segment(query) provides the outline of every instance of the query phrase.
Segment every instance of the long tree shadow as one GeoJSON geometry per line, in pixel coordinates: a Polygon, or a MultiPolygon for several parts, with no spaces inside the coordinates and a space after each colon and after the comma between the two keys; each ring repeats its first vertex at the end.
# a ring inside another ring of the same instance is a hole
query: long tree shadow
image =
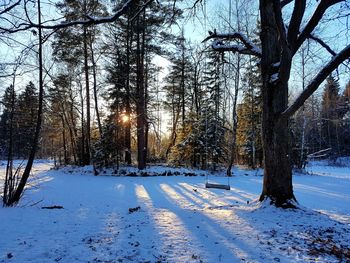
{"type": "Polygon", "coordinates": [[[165,188],[157,185],[153,187],[147,186],[147,191],[152,199],[156,200],[154,205],[164,207],[176,214],[197,239],[201,241],[203,245],[213,251],[212,247],[215,247],[214,251],[217,251],[216,255],[210,255],[211,259],[209,262],[216,262],[220,261],[227,262],[237,262],[242,260],[253,259],[257,253],[253,244],[248,244],[245,239],[240,239],[241,234],[253,235],[255,230],[251,228],[236,216],[234,215],[232,210],[220,209],[204,210],[201,205],[183,196],[179,199],[182,194],[177,192],[177,195],[174,195],[175,190],[169,186],[165,188]],[[236,232],[228,232],[226,228],[220,225],[220,221],[227,226],[233,223],[233,222],[244,225],[244,229],[242,226],[236,225],[236,232]],[[195,211],[180,207],[184,205],[183,199],[192,202],[192,207],[198,207],[195,211]],[[160,200],[156,198],[159,194],[160,191],[166,197],[160,200]],[[218,221],[214,220],[215,215],[221,217],[218,221]],[[172,191],[166,189],[170,187],[172,191]],[[221,221],[227,220],[225,223],[221,221]]]}
{"type": "MultiPolygon", "coordinates": [[[[221,209],[204,209],[200,212],[200,216],[206,218],[200,225],[206,225],[206,231],[211,232],[213,236],[217,236],[219,240],[223,240],[226,247],[234,251],[238,248],[244,251],[249,255],[256,253],[253,247],[259,244],[260,250],[260,260],[279,260],[290,257],[290,261],[293,257],[299,257],[303,249],[302,257],[308,260],[317,260],[318,256],[323,256],[322,253],[335,257],[339,260],[349,260],[349,250],[348,246],[350,238],[350,227],[345,224],[341,224],[327,216],[306,208],[297,210],[283,210],[269,206],[260,208],[247,209],[243,206],[233,207],[228,206],[221,209]],[[250,237],[253,243],[247,241],[246,237],[242,239],[236,237],[243,232],[250,237]],[[232,229],[232,222],[222,222],[231,218],[238,227],[232,229]],[[327,245],[326,249],[320,251],[316,250],[323,245],[327,245]],[[236,238],[234,242],[230,240],[235,234],[236,238]],[[302,244],[301,250],[296,244],[302,244]],[[334,237],[328,235],[331,233],[335,233],[334,237]],[[315,224],[313,221],[320,222],[315,224]]],[[[170,193],[164,187],[160,187],[163,192],[170,197],[166,199],[171,203],[170,206],[181,205],[174,194],[170,193]]],[[[177,193],[177,195],[183,195],[187,192],[177,193]]],[[[208,194],[209,199],[214,197],[208,194]]],[[[186,223],[191,224],[191,222],[185,220],[186,223]]],[[[196,198],[191,201],[196,202],[196,198]]],[[[166,188],[173,188],[169,186],[166,188]]]]}
{"type": "MultiPolygon", "coordinates": [[[[191,192],[191,188],[193,188],[192,186],[187,183],[180,183],[173,186],[175,188],[182,192],[184,194],[189,195],[193,198],[201,199],[203,202],[207,202],[212,206],[220,206],[227,205],[227,202],[218,199],[222,199],[222,197],[220,197],[214,194],[210,191],[206,189],[204,189],[204,187],[205,186],[196,188],[195,195],[193,189],[191,192]]],[[[233,193],[237,196],[234,196],[230,195],[230,202],[234,201],[236,203],[245,203],[247,199],[243,199],[240,195],[235,192],[233,193]]],[[[232,193],[231,190],[230,193],[232,193]]]]}

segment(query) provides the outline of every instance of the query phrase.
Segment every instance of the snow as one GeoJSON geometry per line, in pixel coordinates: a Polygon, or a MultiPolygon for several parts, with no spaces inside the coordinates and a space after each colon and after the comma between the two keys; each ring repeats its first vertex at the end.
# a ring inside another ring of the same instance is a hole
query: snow
{"type": "MultiPolygon", "coordinates": [[[[146,169],[147,174],[172,174],[176,176],[131,177],[127,176],[110,176],[116,171],[108,170],[100,176],[93,176],[92,167],[68,167],[58,170],[50,169],[52,163],[41,161],[36,162],[30,185],[18,207],[12,208],[0,208],[0,262],[182,262],[348,262],[350,258],[350,168],[343,166],[330,166],[324,162],[314,162],[307,167],[308,174],[294,174],[294,189],[301,209],[293,210],[284,210],[270,206],[268,202],[260,203],[256,201],[261,190],[262,178],[262,170],[254,170],[234,169],[234,177],[230,178],[231,191],[204,188],[205,176],[185,176],[183,175],[205,175],[205,171],[157,166],[146,169]],[[40,207],[61,205],[64,209],[44,209],[40,207]]],[[[211,182],[227,183],[227,178],[222,176],[224,172],[208,175],[211,182]]],[[[139,173],[136,168],[121,168],[121,174],[139,173]]],[[[0,175],[4,173],[5,165],[0,167],[0,175]]]]}
{"type": "Polygon", "coordinates": [[[279,73],[275,73],[271,75],[270,80],[271,83],[276,82],[279,78],[279,73]]]}
{"type": "Polygon", "coordinates": [[[251,41],[241,32],[221,33],[217,33],[215,29],[214,32],[209,31],[209,36],[201,42],[204,42],[210,39],[214,38],[217,39],[213,41],[212,46],[213,49],[223,51],[229,51],[238,52],[244,54],[249,54],[261,57],[262,52],[260,48],[257,46],[251,41]],[[244,44],[242,45],[228,44],[224,44],[221,40],[222,39],[226,39],[231,40],[238,39],[244,44]]]}

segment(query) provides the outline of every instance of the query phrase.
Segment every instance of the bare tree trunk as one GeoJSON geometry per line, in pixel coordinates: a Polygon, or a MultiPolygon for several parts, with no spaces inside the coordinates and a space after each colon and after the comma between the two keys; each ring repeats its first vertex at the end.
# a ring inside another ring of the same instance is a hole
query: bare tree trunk
{"type": "Polygon", "coordinates": [[[89,45],[90,43],[91,60],[92,64],[93,80],[93,88],[95,107],[96,116],[100,138],[102,138],[102,127],[99,110],[98,105],[97,86],[97,78],[96,73],[97,75],[96,68],[96,63],[94,55],[92,40],[91,38],[89,45]]]}
{"type": "MultiPolygon", "coordinates": [[[[83,37],[84,59],[84,65],[85,81],[86,103],[86,123],[85,148],[86,146],[83,164],[86,165],[90,164],[91,138],[91,131],[90,127],[91,123],[90,106],[90,96],[89,77],[88,56],[88,35],[87,26],[83,26],[83,37]]],[[[86,0],[84,0],[84,14],[87,14],[86,5],[87,5],[86,0]]]]}
{"type": "MultiPolygon", "coordinates": [[[[282,65],[287,72],[282,72],[288,76],[288,77],[283,79],[279,76],[279,81],[274,81],[272,76],[277,73],[274,65],[280,62],[281,51],[279,44],[279,33],[276,24],[276,19],[272,1],[260,0],[261,25],[262,55],[261,65],[263,82],[262,94],[263,100],[263,118],[262,122],[264,165],[264,176],[262,193],[260,197],[260,201],[268,198],[277,206],[288,207],[293,206],[290,201],[295,199],[293,192],[291,165],[289,159],[290,154],[289,149],[289,131],[288,118],[284,119],[279,118],[280,114],[287,109],[288,103],[288,82],[290,67],[287,65],[282,65]]],[[[279,74],[282,74],[280,69],[279,74]]]]}
{"type": "Polygon", "coordinates": [[[90,95],[89,80],[88,63],[87,36],[87,30],[85,26],[84,29],[84,70],[85,74],[86,100],[86,120],[85,125],[86,123],[85,148],[86,146],[84,160],[84,165],[86,165],[90,164],[90,137],[91,133],[90,128],[90,95]]]}
{"type": "Polygon", "coordinates": [[[66,130],[65,123],[63,115],[59,116],[61,117],[62,127],[62,141],[64,153],[64,164],[68,164],[67,145],[66,147],[66,130]]]}
{"type": "Polygon", "coordinates": [[[182,27],[181,38],[181,99],[182,117],[182,129],[184,132],[185,126],[185,85],[185,45],[184,30],[182,27]]]}
{"type": "Polygon", "coordinates": [[[232,116],[233,123],[232,132],[232,137],[231,152],[230,159],[226,173],[227,173],[227,176],[232,176],[232,172],[231,172],[234,161],[236,147],[237,127],[238,122],[237,115],[237,103],[239,87],[240,79],[240,56],[238,53],[237,58],[237,64],[235,80],[235,92],[233,101],[232,116]]]}
{"type": "Polygon", "coordinates": [[[138,16],[137,21],[138,32],[137,33],[137,97],[136,108],[137,118],[136,116],[137,122],[137,145],[138,153],[137,157],[138,161],[138,167],[140,170],[144,169],[146,165],[145,154],[145,107],[144,72],[144,60],[142,42],[140,29],[140,16],[138,16]]]}
{"type": "Polygon", "coordinates": [[[81,82],[79,83],[80,87],[80,92],[81,110],[81,138],[80,155],[80,162],[79,160],[80,165],[84,165],[85,151],[86,150],[85,143],[86,143],[85,136],[86,136],[85,131],[84,111],[84,105],[83,88],[81,82]]]}
{"type": "Polygon", "coordinates": [[[128,16],[127,33],[127,37],[126,42],[127,40],[126,53],[126,61],[127,59],[126,68],[127,72],[126,73],[126,88],[125,86],[126,92],[126,103],[125,107],[126,113],[129,119],[126,123],[125,128],[125,149],[126,147],[125,156],[125,162],[129,165],[130,165],[132,161],[131,156],[131,108],[130,101],[131,97],[130,90],[130,49],[132,41],[130,34],[130,28],[131,30],[130,24],[130,20],[128,16]]]}
{"type": "Polygon", "coordinates": [[[63,109],[63,116],[64,120],[68,127],[69,133],[70,141],[72,152],[74,163],[75,164],[77,164],[77,160],[76,151],[77,153],[76,144],[76,137],[78,137],[74,134],[73,129],[75,129],[75,127],[71,127],[70,123],[69,123],[67,115],[64,108],[63,109]]]}
{"type": "MultiPolygon", "coordinates": [[[[145,102],[145,107],[144,105],[145,111],[145,121],[144,119],[145,125],[145,149],[144,151],[146,163],[148,160],[148,154],[149,156],[148,149],[149,129],[148,110],[147,112],[148,108],[147,107],[149,98],[148,91],[148,64],[147,57],[146,57],[145,76],[144,86],[145,102]]],[[[145,37],[145,33],[143,30],[143,51],[144,49],[144,48],[145,42],[144,44],[145,37]]],[[[142,55],[145,57],[145,54],[142,55]]],[[[144,53],[144,51],[142,52],[144,53]]]]}

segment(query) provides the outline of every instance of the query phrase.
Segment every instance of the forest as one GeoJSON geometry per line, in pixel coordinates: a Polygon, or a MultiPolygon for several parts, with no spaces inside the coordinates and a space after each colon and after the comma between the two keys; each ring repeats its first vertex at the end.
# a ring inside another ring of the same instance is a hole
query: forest
{"type": "MultiPolygon", "coordinates": [[[[295,174],[310,175],[310,165],[325,161],[334,166],[350,156],[350,2],[346,0],[295,1],[291,0],[162,0],[4,0],[0,5],[0,156],[1,163],[0,191],[4,207],[17,206],[30,190],[36,173],[35,163],[45,159],[51,162],[54,170],[82,173],[89,168],[96,179],[108,174],[116,176],[130,175],[143,178],[156,174],[176,174],[185,169],[187,175],[209,175],[241,181],[240,177],[253,171],[262,175],[255,198],[260,205],[266,202],[276,207],[297,209],[299,205],[294,186],[295,174]]],[[[338,260],[348,260],[350,256],[348,247],[335,255],[338,260]]],[[[198,179],[193,179],[193,191],[198,192],[198,179]]],[[[142,209],[136,202],[130,214],[142,209]]],[[[192,262],[203,262],[193,254],[192,262]]],[[[155,262],[168,262],[169,258],[155,262]]],[[[261,258],[256,262],[269,262],[261,258]]],[[[350,201],[345,197],[345,206],[350,201]]]]}

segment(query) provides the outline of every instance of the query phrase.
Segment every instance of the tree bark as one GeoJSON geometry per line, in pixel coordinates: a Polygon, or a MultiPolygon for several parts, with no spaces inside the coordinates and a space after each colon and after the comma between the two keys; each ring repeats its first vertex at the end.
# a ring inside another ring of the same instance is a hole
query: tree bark
{"type": "Polygon", "coordinates": [[[102,127],[99,109],[98,107],[98,103],[97,84],[97,67],[94,55],[93,46],[92,42],[93,42],[92,36],[89,42],[90,42],[91,61],[92,65],[93,79],[93,88],[95,107],[96,116],[98,127],[98,129],[100,134],[100,138],[102,138],[102,127]]]}
{"type": "Polygon", "coordinates": [[[290,68],[286,67],[280,70],[276,69],[276,63],[280,63],[281,52],[285,53],[288,50],[281,50],[280,39],[281,41],[281,33],[278,28],[277,22],[272,1],[266,0],[261,0],[260,4],[261,24],[262,28],[260,37],[262,45],[262,61],[261,59],[263,85],[262,89],[263,105],[262,135],[263,139],[264,171],[263,189],[260,197],[260,201],[268,199],[277,206],[285,207],[289,207],[293,206],[292,200],[295,200],[292,183],[292,171],[289,159],[289,131],[288,118],[281,119],[280,115],[288,106],[288,78],[281,78],[282,70],[288,71],[282,73],[288,76],[290,68]],[[275,74],[280,74],[276,81],[274,81],[275,74]]]}
{"type": "Polygon", "coordinates": [[[138,164],[138,168],[141,170],[146,167],[145,150],[145,103],[144,80],[144,64],[143,49],[141,41],[142,30],[140,28],[141,25],[140,20],[140,16],[138,16],[137,21],[137,26],[138,30],[137,35],[137,51],[136,49],[137,55],[137,95],[136,110],[137,118],[136,116],[137,122],[137,146],[138,152],[137,156],[138,164]]]}
{"type": "Polygon", "coordinates": [[[62,140],[64,155],[64,163],[65,165],[68,164],[68,156],[67,152],[66,137],[66,130],[65,123],[63,115],[61,115],[60,118],[61,118],[62,126],[62,140]]]}
{"type": "Polygon", "coordinates": [[[237,114],[237,102],[239,89],[240,77],[240,56],[238,53],[237,58],[237,65],[235,77],[235,92],[233,101],[232,118],[233,123],[231,124],[233,125],[232,130],[232,142],[231,147],[230,158],[227,170],[226,171],[227,176],[232,176],[232,167],[234,164],[236,146],[237,128],[238,123],[237,114]]]}
{"type": "MultiPolygon", "coordinates": [[[[86,130],[85,140],[86,140],[84,145],[85,147],[83,164],[85,165],[89,165],[90,163],[90,147],[91,135],[90,124],[91,120],[90,113],[90,96],[89,77],[88,56],[88,35],[87,28],[88,27],[84,26],[83,31],[83,37],[84,59],[84,72],[85,76],[86,108],[86,127],[85,132],[86,130]]],[[[86,5],[87,5],[86,0],[84,2],[84,14],[87,14],[86,5]]]]}
{"type": "Polygon", "coordinates": [[[131,156],[131,105],[130,101],[131,97],[130,90],[130,49],[132,41],[131,36],[130,18],[128,16],[127,33],[126,40],[127,44],[126,49],[126,61],[127,59],[126,68],[126,88],[125,86],[126,91],[126,95],[125,108],[126,114],[129,119],[126,123],[125,128],[125,135],[124,133],[125,138],[124,143],[125,141],[125,162],[129,165],[130,165],[132,161],[131,156]]]}

